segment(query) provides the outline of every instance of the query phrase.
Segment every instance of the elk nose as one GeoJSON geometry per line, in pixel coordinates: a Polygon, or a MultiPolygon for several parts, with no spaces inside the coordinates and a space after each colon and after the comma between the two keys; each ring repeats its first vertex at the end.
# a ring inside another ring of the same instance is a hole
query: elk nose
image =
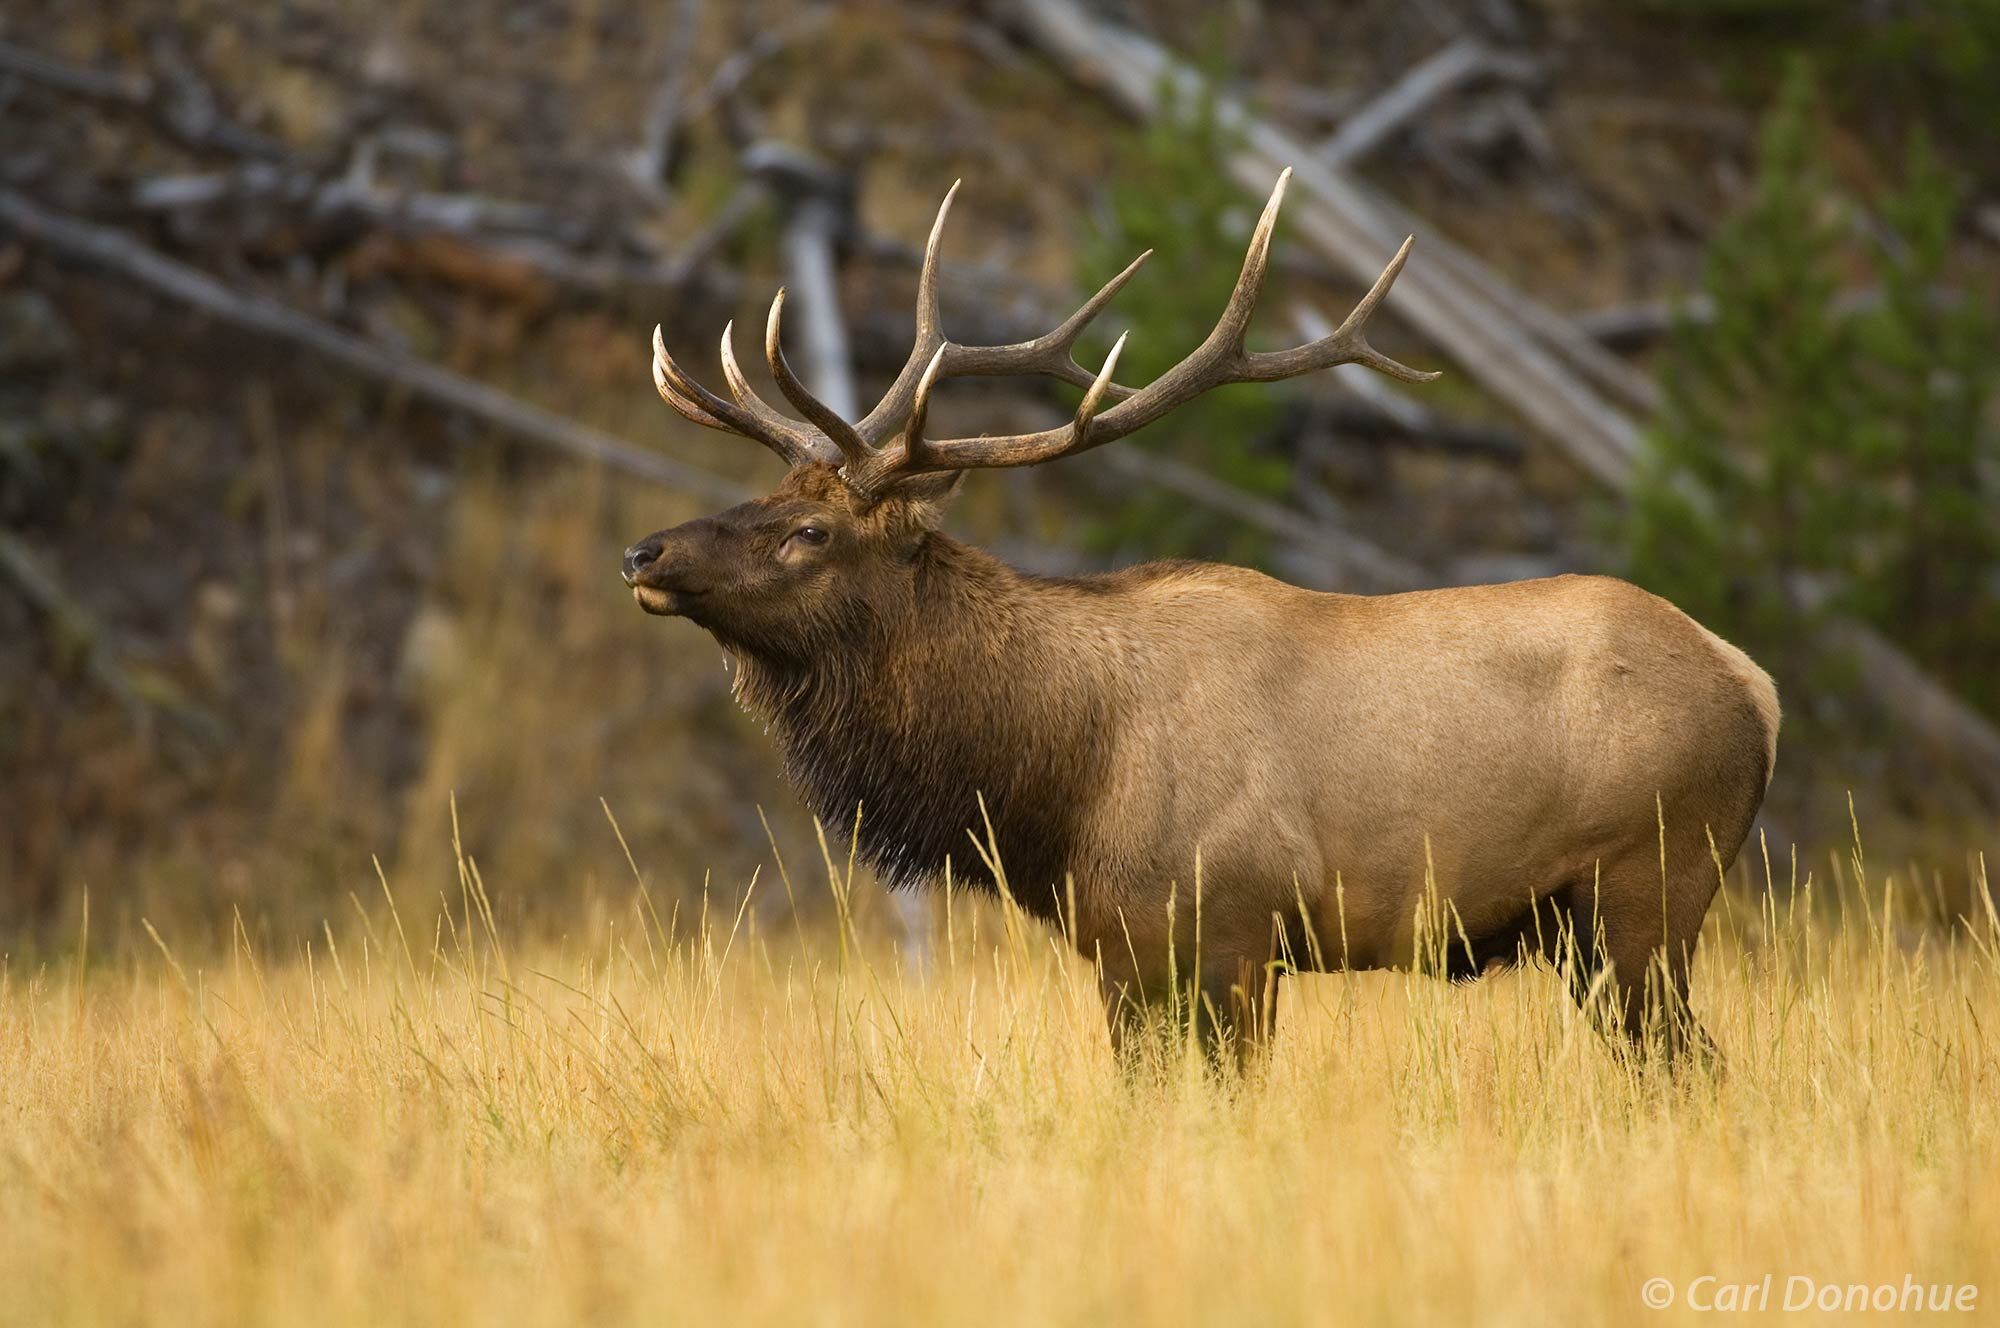
{"type": "Polygon", "coordinates": [[[650,540],[627,548],[623,557],[622,578],[628,586],[633,585],[642,571],[658,559],[659,547],[650,540]]]}

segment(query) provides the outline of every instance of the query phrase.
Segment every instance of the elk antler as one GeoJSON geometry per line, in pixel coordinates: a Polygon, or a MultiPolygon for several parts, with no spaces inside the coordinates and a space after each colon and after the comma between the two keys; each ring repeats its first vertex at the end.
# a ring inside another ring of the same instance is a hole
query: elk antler
{"type": "Polygon", "coordinates": [[[772,304],[766,327],[766,354],[775,382],[805,420],[787,418],[756,397],[737,366],[728,328],[721,344],[724,372],[735,401],[726,401],[696,383],[667,356],[658,328],[654,338],[656,385],[669,404],[693,422],[758,439],[795,465],[814,462],[840,466],[845,480],[862,492],[875,492],[898,474],[1035,464],[1084,451],[1130,434],[1214,387],[1230,383],[1274,381],[1345,363],[1359,363],[1407,382],[1429,381],[1439,374],[1411,369],[1376,351],[1365,339],[1363,326],[1392,286],[1414,243],[1407,238],[1365,297],[1332,335],[1280,352],[1249,352],[1244,340],[1265,276],[1273,231],[1291,171],[1282,172],[1254,231],[1238,281],[1219,321],[1197,350],[1140,391],[1114,384],[1111,377],[1126,338],[1121,334],[1099,372],[1093,375],[1073,358],[1074,343],[1152,252],[1142,253],[1059,326],[1034,340],[1000,346],[966,346],[944,337],[939,316],[937,263],[942,233],[958,184],[947,193],[928,239],[918,285],[915,341],[910,356],[882,400],[859,422],[851,425],[812,394],[791,370],[780,347],[782,289],[772,304]],[[931,391],[942,377],[1043,374],[1087,389],[1070,423],[1037,433],[929,440],[923,434],[931,391]],[[1107,396],[1119,402],[1099,413],[1107,396]]]}

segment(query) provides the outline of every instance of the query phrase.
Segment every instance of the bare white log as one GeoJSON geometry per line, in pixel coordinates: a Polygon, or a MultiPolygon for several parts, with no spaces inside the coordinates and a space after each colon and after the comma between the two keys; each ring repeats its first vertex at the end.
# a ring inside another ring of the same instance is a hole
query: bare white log
{"type": "MultiPolygon", "coordinates": [[[[1389,219],[1392,230],[1410,234],[1423,229],[1425,261],[1441,268],[1447,279],[1513,315],[1534,338],[1589,379],[1596,389],[1610,393],[1616,400],[1603,406],[1613,417],[1620,406],[1649,416],[1659,407],[1658,387],[1651,378],[1617,357],[1574,325],[1573,321],[1528,295],[1442,233],[1430,228],[1413,211],[1359,181],[1355,187],[1379,213],[1389,219]]],[[[1636,434],[1621,426],[1620,433],[1636,440],[1636,434]]]]}
{"type": "Polygon", "coordinates": [[[1336,170],[1366,157],[1448,94],[1483,76],[1528,77],[1535,71],[1531,61],[1493,51],[1475,38],[1460,38],[1408,69],[1379,94],[1344,118],[1339,128],[1317,147],[1318,158],[1336,170]]]}
{"type": "Polygon", "coordinates": [[[859,407],[846,331],[839,309],[834,240],[841,224],[838,206],[825,197],[802,198],[792,207],[780,237],[781,254],[789,285],[799,293],[801,353],[809,383],[822,400],[844,418],[857,418],[859,407]]]}
{"type": "Polygon", "coordinates": [[[745,171],[761,181],[780,199],[784,210],[779,242],[786,285],[796,307],[794,327],[802,375],[811,391],[844,419],[857,419],[860,413],[847,332],[839,303],[837,246],[848,223],[846,212],[847,183],[828,165],[809,155],[776,143],[759,143],[744,153],[745,171]]]}
{"type": "Polygon", "coordinates": [[[693,287],[730,290],[735,274],[717,269],[711,260],[716,249],[743,224],[761,196],[755,189],[734,194],[683,249],[661,260],[585,252],[559,238],[566,227],[538,205],[484,195],[386,189],[370,183],[364,170],[329,180],[298,167],[256,161],[236,170],[150,177],[134,185],[128,199],[141,212],[183,214],[222,206],[239,207],[264,203],[322,221],[350,219],[398,232],[455,235],[500,259],[523,265],[558,286],[605,296],[677,295],[693,287]]]}
{"type": "Polygon", "coordinates": [[[135,209],[150,212],[172,212],[230,204],[270,201],[300,207],[317,216],[356,215],[373,222],[403,224],[414,228],[455,233],[500,232],[546,235],[560,231],[561,220],[539,205],[484,194],[384,189],[370,181],[365,170],[330,179],[301,165],[253,162],[232,170],[144,178],[132,187],[129,197],[135,209]]]}

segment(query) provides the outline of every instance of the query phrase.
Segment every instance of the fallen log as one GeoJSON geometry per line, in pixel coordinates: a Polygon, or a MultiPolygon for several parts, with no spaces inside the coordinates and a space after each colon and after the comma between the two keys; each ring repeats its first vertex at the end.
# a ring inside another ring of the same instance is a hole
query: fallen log
{"type": "MultiPolygon", "coordinates": [[[[1360,365],[1343,365],[1332,370],[1329,377],[1362,408],[1357,416],[1334,412],[1344,428],[1378,432],[1385,426],[1399,435],[1440,449],[1512,461],[1519,459],[1522,449],[1519,439],[1499,431],[1458,424],[1446,420],[1378,374],[1360,365]]],[[[1299,305],[1292,310],[1294,324],[1304,342],[1316,341],[1331,334],[1336,326],[1314,307],[1299,305]]]]}
{"type": "Polygon", "coordinates": [[[68,257],[110,271],[242,329],[307,348],[367,376],[388,382],[422,399],[485,421],[516,438],[728,504],[749,496],[744,486],[554,413],[499,390],[347,332],[265,296],[237,290],[203,272],[159,254],[126,233],[51,211],[10,189],[0,188],[0,223],[68,257]]]}
{"type": "MultiPolygon", "coordinates": [[[[1389,306],[1587,471],[1606,485],[1622,485],[1640,448],[1638,430],[1630,419],[1567,369],[1519,314],[1531,301],[1505,305],[1421,256],[1441,247],[1427,234],[1416,261],[1402,275],[1389,306]]],[[[1352,179],[1320,162],[1308,145],[1249,113],[1237,98],[1212,96],[1216,115],[1243,145],[1223,166],[1243,186],[1262,196],[1282,168],[1293,166],[1293,231],[1358,282],[1367,285],[1398,247],[1405,234],[1352,179]]],[[[1167,114],[1176,106],[1199,104],[1205,94],[1200,74],[1142,35],[1098,21],[1072,0],[1010,0],[1011,9],[1028,35],[1080,82],[1101,91],[1142,119],[1167,114]]]]}
{"type": "Polygon", "coordinates": [[[1461,38],[1413,65],[1374,98],[1354,109],[1316,149],[1321,160],[1338,170],[1365,157],[1451,92],[1484,75],[1519,80],[1534,76],[1535,63],[1523,57],[1497,52],[1475,39],[1461,38]]]}
{"type": "Polygon", "coordinates": [[[1317,589],[1386,592],[1425,588],[1440,584],[1440,579],[1412,562],[1384,550],[1363,537],[1327,525],[1283,505],[1236,489],[1185,463],[1144,450],[1128,442],[1116,442],[1097,448],[1098,454],[1124,477],[1169,491],[1270,534],[1294,551],[1285,561],[1288,575],[1317,589]]]}

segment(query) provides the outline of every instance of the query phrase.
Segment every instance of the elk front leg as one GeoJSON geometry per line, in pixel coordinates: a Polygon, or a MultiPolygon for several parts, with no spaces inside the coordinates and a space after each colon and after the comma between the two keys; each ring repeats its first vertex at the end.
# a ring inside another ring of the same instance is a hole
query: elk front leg
{"type": "Polygon", "coordinates": [[[1267,1050],[1275,1031],[1276,1003],[1281,964],[1257,964],[1246,957],[1231,965],[1219,965],[1202,974],[1199,981],[1185,980],[1177,991],[1164,978],[1157,992],[1144,987],[1130,974],[1100,963],[1097,977],[1114,1055],[1129,1068],[1135,1066],[1148,1039],[1166,1037],[1166,1045],[1177,1045],[1191,1032],[1209,1059],[1218,1065],[1233,1061],[1240,1071],[1258,1053],[1267,1050]]]}

